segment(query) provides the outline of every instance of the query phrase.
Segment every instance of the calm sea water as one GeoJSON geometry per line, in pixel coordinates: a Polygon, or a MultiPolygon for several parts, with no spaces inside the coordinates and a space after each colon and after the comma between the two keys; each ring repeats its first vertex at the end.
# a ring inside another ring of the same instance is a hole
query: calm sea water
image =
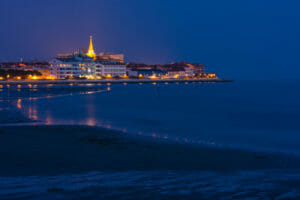
{"type": "Polygon", "coordinates": [[[268,151],[279,151],[300,154],[300,95],[299,91],[300,82],[244,81],[237,81],[230,83],[211,83],[151,84],[87,85],[79,86],[73,85],[59,86],[55,85],[37,86],[2,86],[2,100],[9,98],[11,103],[16,105],[24,114],[30,118],[46,124],[85,124],[91,126],[102,126],[117,129],[129,133],[204,145],[220,146],[268,151]]]}

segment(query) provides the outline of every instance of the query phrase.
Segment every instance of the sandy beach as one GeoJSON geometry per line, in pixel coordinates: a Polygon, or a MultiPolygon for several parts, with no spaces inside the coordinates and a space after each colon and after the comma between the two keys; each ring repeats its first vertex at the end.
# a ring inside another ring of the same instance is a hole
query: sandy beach
{"type": "Polygon", "coordinates": [[[173,143],[165,141],[146,138],[142,136],[132,136],[119,132],[100,128],[96,128],[85,126],[22,126],[18,127],[0,127],[0,156],[2,161],[0,167],[0,176],[19,176],[42,175],[54,175],[68,173],[73,173],[95,171],[117,171],[140,170],[184,170],[219,171],[224,172],[242,170],[285,169],[299,169],[300,163],[298,158],[291,156],[277,154],[252,152],[230,149],[222,149],[173,143]]]}

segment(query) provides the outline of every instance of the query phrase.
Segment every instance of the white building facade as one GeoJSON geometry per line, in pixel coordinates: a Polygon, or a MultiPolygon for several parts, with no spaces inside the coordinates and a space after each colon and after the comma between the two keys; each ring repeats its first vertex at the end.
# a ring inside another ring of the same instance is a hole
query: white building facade
{"type": "Polygon", "coordinates": [[[96,72],[96,76],[99,77],[121,77],[125,75],[126,75],[126,66],[124,63],[116,62],[96,62],[95,64],[96,72]]]}
{"type": "Polygon", "coordinates": [[[50,70],[51,76],[52,76],[56,79],[63,79],[70,78],[75,77],[73,78],[86,77],[93,76],[95,73],[95,67],[94,63],[86,62],[73,61],[69,62],[63,61],[57,59],[51,62],[50,63],[50,70]]]}
{"type": "Polygon", "coordinates": [[[126,65],[122,63],[112,62],[105,62],[83,61],[85,62],[79,61],[63,61],[56,59],[50,63],[50,71],[52,76],[57,79],[77,78],[98,79],[108,77],[122,77],[127,74],[126,73],[126,65]]]}

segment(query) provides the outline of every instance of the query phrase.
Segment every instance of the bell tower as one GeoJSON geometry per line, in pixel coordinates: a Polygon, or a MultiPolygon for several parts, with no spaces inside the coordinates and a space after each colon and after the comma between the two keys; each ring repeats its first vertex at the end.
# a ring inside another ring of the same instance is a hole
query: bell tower
{"type": "Polygon", "coordinates": [[[94,51],[93,46],[92,36],[90,36],[90,42],[88,51],[87,56],[91,57],[95,59],[96,55],[94,51]]]}

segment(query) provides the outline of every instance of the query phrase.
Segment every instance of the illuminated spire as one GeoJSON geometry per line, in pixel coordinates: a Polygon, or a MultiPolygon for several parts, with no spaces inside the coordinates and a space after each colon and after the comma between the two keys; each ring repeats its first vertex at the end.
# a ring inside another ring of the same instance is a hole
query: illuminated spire
{"type": "Polygon", "coordinates": [[[96,55],[93,48],[92,36],[90,36],[90,42],[88,51],[87,56],[91,57],[95,59],[96,55]]]}

